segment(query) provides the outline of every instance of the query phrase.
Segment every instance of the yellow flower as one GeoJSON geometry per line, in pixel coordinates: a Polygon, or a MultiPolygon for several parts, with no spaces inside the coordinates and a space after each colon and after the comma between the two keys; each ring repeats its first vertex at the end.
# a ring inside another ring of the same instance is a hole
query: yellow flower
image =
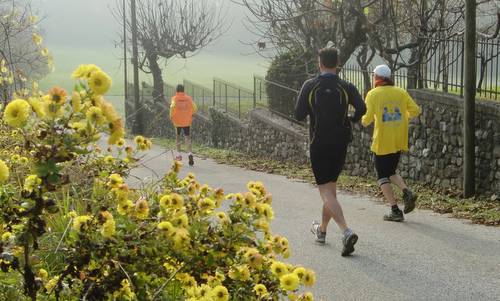
{"type": "Polygon", "coordinates": [[[112,156],[109,155],[104,158],[104,162],[107,164],[112,164],[115,160],[116,159],[112,156]]]}
{"type": "Polygon", "coordinates": [[[117,146],[119,147],[123,147],[125,144],[126,143],[124,139],[123,138],[119,138],[117,142],[116,143],[117,146]]]}
{"type": "Polygon", "coordinates": [[[297,275],[293,273],[290,273],[280,277],[280,284],[281,288],[288,291],[292,291],[296,290],[299,284],[299,279],[297,275]]]}
{"type": "Polygon", "coordinates": [[[120,175],[116,174],[113,174],[109,176],[108,186],[112,188],[118,188],[124,183],[123,179],[120,175]]]}
{"type": "Polygon", "coordinates": [[[32,192],[36,189],[42,184],[42,180],[36,175],[30,175],[25,179],[24,186],[24,190],[25,190],[31,193],[32,192]]]}
{"type": "Polygon", "coordinates": [[[9,178],[9,169],[5,162],[1,160],[0,161],[0,183],[2,183],[6,182],[9,178]]]}
{"type": "Polygon", "coordinates": [[[113,106],[113,105],[108,102],[104,100],[102,100],[99,106],[101,109],[108,122],[113,122],[118,119],[120,119],[119,115],[118,115],[113,106]]]}
{"type": "Polygon", "coordinates": [[[92,73],[88,81],[89,81],[89,86],[93,92],[97,95],[102,95],[106,93],[107,93],[111,86],[112,82],[111,78],[105,73],[103,71],[99,70],[98,71],[92,72],[92,73]]]}
{"type": "Polygon", "coordinates": [[[228,301],[230,297],[228,292],[227,288],[221,285],[219,285],[212,290],[210,294],[211,295],[213,300],[216,301],[228,301]]]}
{"type": "Polygon", "coordinates": [[[29,117],[31,110],[31,108],[28,102],[22,99],[16,99],[9,103],[6,107],[4,113],[4,119],[9,126],[17,128],[21,128],[25,126],[29,117]]]}
{"type": "Polygon", "coordinates": [[[314,298],[312,293],[310,292],[306,292],[308,293],[303,294],[300,300],[305,301],[314,301],[314,298]]]}
{"type": "Polygon", "coordinates": [[[284,274],[288,272],[287,269],[286,265],[283,263],[278,261],[274,261],[271,266],[271,269],[272,273],[278,277],[280,277],[284,275],[284,274]]]}
{"type": "Polygon", "coordinates": [[[48,281],[46,285],[45,283],[45,289],[50,292],[51,291],[52,291],[55,286],[56,286],[58,282],[60,277],[59,276],[55,276],[55,277],[48,281]]]}
{"type": "Polygon", "coordinates": [[[264,297],[268,294],[266,286],[262,284],[258,284],[254,286],[253,290],[255,291],[256,295],[260,297],[264,297]]]}
{"type": "Polygon", "coordinates": [[[12,237],[13,236],[12,233],[7,231],[8,232],[3,233],[1,237],[1,240],[5,242],[10,240],[12,237]]]}
{"type": "Polygon", "coordinates": [[[180,227],[185,228],[188,226],[189,222],[188,217],[186,214],[182,214],[182,215],[175,217],[172,221],[174,226],[176,227],[180,227]]]}
{"type": "Polygon", "coordinates": [[[118,204],[117,210],[120,215],[125,215],[129,214],[134,206],[134,203],[130,200],[126,200],[121,202],[118,204]]]}
{"type": "Polygon", "coordinates": [[[209,211],[214,209],[215,207],[215,203],[212,199],[208,198],[205,198],[198,201],[198,206],[201,210],[205,211],[209,211]]]}
{"type": "Polygon", "coordinates": [[[166,236],[170,237],[171,236],[174,234],[175,230],[175,229],[171,223],[167,221],[162,221],[164,222],[160,222],[157,227],[160,232],[166,236]]]}
{"type": "Polygon", "coordinates": [[[49,52],[48,48],[43,48],[41,52],[41,53],[43,57],[47,57],[49,56],[49,52]]]}
{"type": "Polygon", "coordinates": [[[97,124],[103,124],[105,120],[103,115],[101,109],[95,106],[93,106],[89,108],[86,113],[86,118],[91,122],[97,124]]]}
{"type": "Polygon", "coordinates": [[[48,272],[44,269],[42,268],[38,270],[38,276],[42,279],[47,279],[48,277],[48,272]]]}
{"type": "Polygon", "coordinates": [[[183,196],[182,196],[178,194],[175,193],[171,194],[170,206],[174,209],[181,209],[184,205],[184,200],[183,196]]]}
{"type": "Polygon", "coordinates": [[[72,94],[71,100],[71,104],[74,112],[79,112],[81,109],[81,94],[75,91],[72,94]]]}
{"type": "Polygon", "coordinates": [[[39,118],[44,118],[45,116],[45,112],[44,108],[43,103],[40,99],[34,97],[30,97],[28,100],[28,101],[32,108],[33,112],[35,112],[39,118]]]}
{"type": "Polygon", "coordinates": [[[100,68],[95,65],[91,64],[92,65],[80,65],[72,74],[72,78],[77,79],[89,79],[91,76],[93,72],[100,71],[100,68]]]}
{"type": "Polygon", "coordinates": [[[145,139],[143,136],[139,135],[135,137],[134,140],[137,145],[144,143],[145,139]]]}
{"type": "Polygon", "coordinates": [[[53,87],[49,92],[49,100],[54,103],[58,105],[62,105],[66,102],[67,92],[63,89],[59,87],[53,87]]]}
{"type": "Polygon", "coordinates": [[[45,115],[52,119],[55,119],[60,117],[64,114],[63,107],[60,105],[54,102],[50,101],[50,99],[48,95],[44,97],[44,101],[43,105],[44,107],[45,115]]]}
{"type": "Polygon", "coordinates": [[[269,221],[273,219],[274,217],[274,213],[271,206],[268,204],[264,203],[262,204],[258,204],[257,206],[257,210],[260,215],[264,217],[269,221]]]}
{"type": "Polygon", "coordinates": [[[176,247],[180,247],[190,242],[190,239],[189,234],[187,230],[182,228],[177,228],[174,233],[173,236],[174,242],[176,246],[176,247]]]}
{"type": "Polygon", "coordinates": [[[85,228],[88,223],[91,219],[93,217],[86,215],[82,215],[84,216],[77,216],[73,221],[73,229],[78,232],[79,232],[86,229],[85,228]]]}
{"type": "Polygon", "coordinates": [[[136,217],[140,219],[144,219],[148,218],[149,214],[149,205],[147,201],[144,199],[142,198],[138,200],[135,206],[135,209],[136,217]]]}
{"type": "Polygon", "coordinates": [[[134,292],[132,292],[129,281],[127,279],[123,279],[121,282],[121,286],[120,290],[113,292],[113,296],[115,299],[128,300],[136,300],[136,296],[134,292]]]}
{"type": "Polygon", "coordinates": [[[314,285],[316,279],[314,271],[310,270],[307,270],[304,275],[302,279],[301,279],[304,285],[309,287],[314,285]]]}

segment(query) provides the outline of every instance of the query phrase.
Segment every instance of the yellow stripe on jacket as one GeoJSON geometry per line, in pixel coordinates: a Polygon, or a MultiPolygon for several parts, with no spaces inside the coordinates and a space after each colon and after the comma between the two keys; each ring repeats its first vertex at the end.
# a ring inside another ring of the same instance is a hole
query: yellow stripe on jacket
{"type": "Polygon", "coordinates": [[[197,112],[197,105],[193,102],[192,98],[184,93],[178,93],[171,99],[170,110],[170,117],[175,127],[187,127],[191,126],[192,122],[192,118],[193,114],[197,112]]]}
{"type": "Polygon", "coordinates": [[[375,124],[373,134],[373,139],[371,149],[376,155],[384,155],[394,153],[401,151],[408,151],[408,131],[409,119],[417,117],[420,113],[420,108],[406,91],[398,87],[390,86],[381,86],[371,90],[366,97],[367,112],[362,118],[362,123],[365,127],[374,122],[375,124]]]}

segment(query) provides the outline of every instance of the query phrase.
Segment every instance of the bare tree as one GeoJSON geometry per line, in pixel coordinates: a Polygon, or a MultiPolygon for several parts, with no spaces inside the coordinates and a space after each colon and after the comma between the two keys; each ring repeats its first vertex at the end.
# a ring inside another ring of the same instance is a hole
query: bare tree
{"type": "Polygon", "coordinates": [[[49,64],[52,60],[49,55],[47,50],[43,48],[41,38],[37,27],[38,21],[33,15],[30,5],[22,1],[8,0],[1,0],[0,3],[0,36],[0,83],[1,97],[4,102],[10,101],[10,95],[14,92],[25,88],[28,82],[38,80],[49,72],[49,64]]]}
{"type": "MultiPolygon", "coordinates": [[[[152,75],[154,86],[153,98],[157,101],[164,101],[164,83],[160,64],[161,60],[165,62],[174,57],[188,58],[194,55],[201,49],[215,41],[223,32],[223,25],[224,11],[218,2],[206,0],[138,0],[137,8],[138,38],[141,50],[140,67],[143,72],[152,75]]],[[[122,23],[124,12],[121,1],[117,1],[118,10],[115,14],[117,20],[122,23]]],[[[125,24],[130,32],[131,24],[125,24]]]]}

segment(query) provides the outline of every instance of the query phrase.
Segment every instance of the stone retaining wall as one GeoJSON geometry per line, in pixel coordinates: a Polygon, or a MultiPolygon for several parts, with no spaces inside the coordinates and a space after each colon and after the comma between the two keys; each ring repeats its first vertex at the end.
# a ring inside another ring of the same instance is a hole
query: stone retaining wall
{"type": "MultiPolygon", "coordinates": [[[[400,170],[401,176],[433,186],[461,189],[462,185],[463,145],[462,125],[463,121],[463,99],[448,94],[422,90],[409,91],[422,108],[422,115],[410,124],[410,151],[402,156],[400,170]]],[[[280,160],[288,160],[300,163],[308,162],[307,132],[305,128],[298,126],[263,109],[253,110],[245,122],[233,117],[220,110],[211,108],[207,116],[196,115],[193,125],[193,140],[199,143],[220,148],[228,148],[280,160]]],[[[500,193],[500,103],[478,101],[476,108],[476,182],[479,193],[500,193]]],[[[373,163],[373,156],[370,150],[372,128],[363,128],[359,125],[354,126],[354,138],[349,148],[345,168],[347,174],[361,176],[374,176],[373,163]]],[[[163,117],[162,122],[153,122],[153,112],[161,112],[165,105],[158,105],[146,115],[151,116],[147,135],[154,136],[173,137],[173,129],[168,121],[168,113],[163,117]]]]}

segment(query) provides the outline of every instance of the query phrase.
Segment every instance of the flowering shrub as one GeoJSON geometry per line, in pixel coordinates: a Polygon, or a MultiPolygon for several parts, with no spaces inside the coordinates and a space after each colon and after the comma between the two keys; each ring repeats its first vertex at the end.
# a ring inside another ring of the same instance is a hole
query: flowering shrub
{"type": "Polygon", "coordinates": [[[134,138],[135,147],[126,146],[121,119],[103,96],[109,88],[112,80],[95,65],[83,65],[72,76],[80,81],[68,100],[67,91],[55,87],[46,95],[34,92],[14,100],[4,108],[0,142],[2,149],[0,156],[0,224],[0,270],[8,276],[21,275],[24,295],[33,300],[278,300],[285,296],[292,300],[312,300],[312,294],[299,292],[301,287],[314,285],[314,271],[284,263],[290,254],[289,241],[284,237],[272,234],[269,225],[274,216],[271,197],[261,182],[249,182],[247,192],[226,195],[222,189],[215,189],[199,183],[192,173],[183,178],[179,176],[180,164],[176,162],[169,173],[159,181],[140,189],[132,189],[126,183],[127,174],[137,161],[138,152],[149,150],[152,141],[140,136],[134,138]],[[103,152],[96,144],[101,143],[105,132],[110,148],[103,152]]]}

